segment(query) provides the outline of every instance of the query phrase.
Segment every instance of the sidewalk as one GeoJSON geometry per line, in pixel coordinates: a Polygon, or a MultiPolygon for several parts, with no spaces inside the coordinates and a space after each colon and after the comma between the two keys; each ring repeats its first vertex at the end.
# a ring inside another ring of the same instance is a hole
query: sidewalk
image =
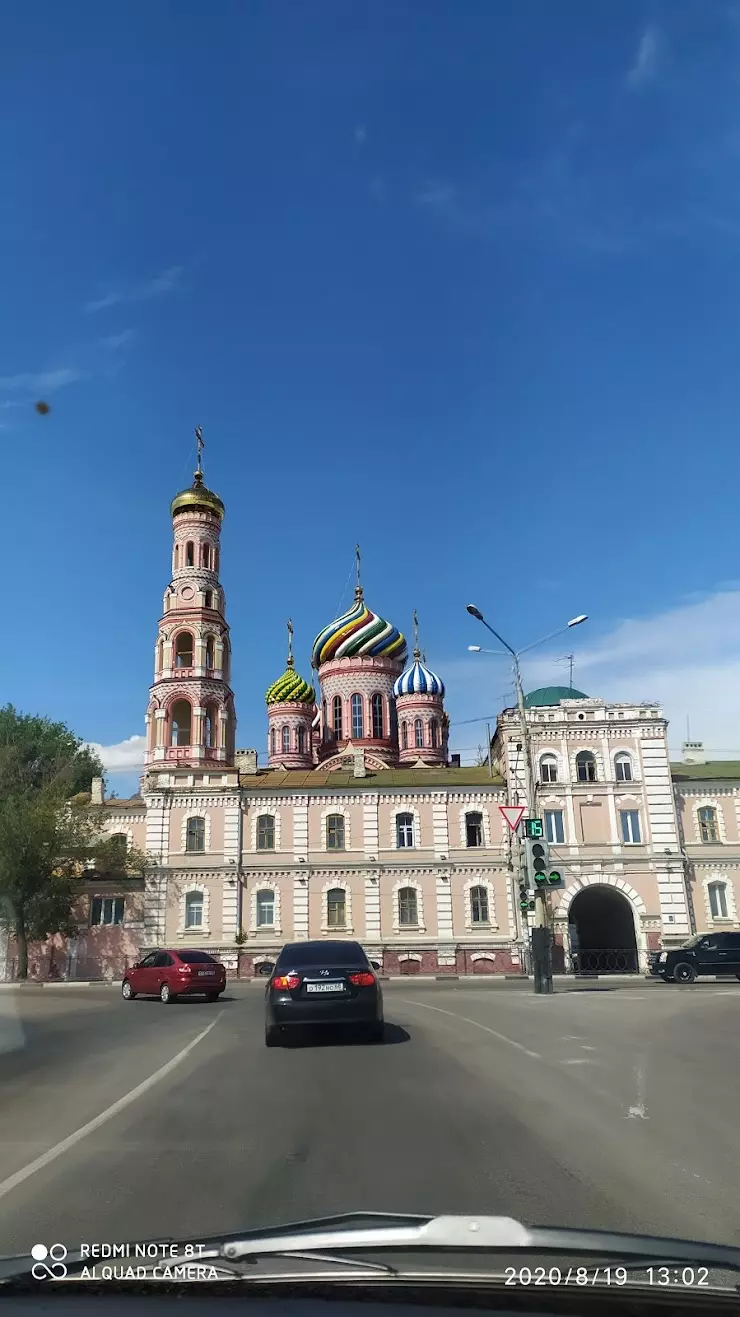
{"type": "MultiPolygon", "coordinates": [[[[484,975],[415,974],[409,975],[378,976],[384,986],[444,983],[451,984],[502,989],[515,983],[521,985],[533,982],[533,976],[521,975],[488,974],[484,975]]],[[[120,988],[122,980],[81,980],[17,981],[0,983],[0,991],[19,990],[92,988],[99,987],[120,988]]],[[[649,975],[631,974],[609,974],[577,976],[572,974],[559,974],[554,977],[554,984],[563,983],[588,982],[596,980],[626,984],[662,983],[662,980],[649,975]]],[[[227,979],[227,985],[242,983],[265,988],[266,976],[227,979]]],[[[718,976],[702,976],[702,981],[725,981],[718,976]]]]}

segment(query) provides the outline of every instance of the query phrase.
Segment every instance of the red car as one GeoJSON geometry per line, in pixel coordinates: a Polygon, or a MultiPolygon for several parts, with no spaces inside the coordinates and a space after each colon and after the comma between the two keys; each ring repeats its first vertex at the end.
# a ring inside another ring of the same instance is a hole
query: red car
{"type": "Polygon", "coordinates": [[[226,988],[226,968],[205,951],[193,949],[161,949],[148,954],[143,960],[126,969],[122,984],[122,996],[128,1002],[137,996],[158,996],[163,1003],[169,1004],[181,996],[198,994],[205,995],[208,1001],[216,1001],[226,988]]]}

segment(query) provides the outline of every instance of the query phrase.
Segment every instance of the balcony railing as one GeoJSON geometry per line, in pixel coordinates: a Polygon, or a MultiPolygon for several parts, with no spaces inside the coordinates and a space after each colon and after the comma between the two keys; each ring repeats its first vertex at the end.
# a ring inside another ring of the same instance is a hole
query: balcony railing
{"type": "Polygon", "coordinates": [[[164,758],[169,761],[185,761],[197,758],[207,761],[216,761],[221,757],[221,753],[217,747],[178,746],[162,747],[164,754],[164,758]]]}

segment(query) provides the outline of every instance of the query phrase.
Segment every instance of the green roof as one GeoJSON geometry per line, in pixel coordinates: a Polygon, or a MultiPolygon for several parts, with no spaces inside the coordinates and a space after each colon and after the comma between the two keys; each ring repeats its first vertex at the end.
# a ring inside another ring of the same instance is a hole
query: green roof
{"type": "Polygon", "coordinates": [[[679,762],[670,764],[671,776],[675,780],[740,779],[740,761],[723,760],[692,764],[679,762]]]}
{"type": "Polygon", "coordinates": [[[525,695],[524,703],[526,708],[553,706],[559,705],[562,700],[589,698],[584,692],[571,687],[557,686],[543,687],[525,695]]]}
{"type": "Polygon", "coordinates": [[[393,768],[376,772],[367,772],[365,778],[355,778],[351,769],[329,770],[321,767],[311,770],[264,770],[254,774],[240,774],[241,788],[263,791],[267,790],[304,792],[311,789],[353,788],[358,790],[369,789],[373,790],[397,788],[449,787],[455,789],[471,786],[488,786],[499,791],[504,784],[499,776],[490,777],[488,765],[467,767],[393,768]]]}

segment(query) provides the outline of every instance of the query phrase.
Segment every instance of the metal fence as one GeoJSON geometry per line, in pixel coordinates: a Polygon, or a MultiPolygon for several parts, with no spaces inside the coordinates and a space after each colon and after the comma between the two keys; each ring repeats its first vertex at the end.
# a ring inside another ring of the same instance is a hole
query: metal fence
{"type": "Polygon", "coordinates": [[[617,948],[591,948],[572,953],[572,962],[573,972],[577,974],[612,974],[639,973],[639,962],[636,948],[621,949],[617,948]]]}

